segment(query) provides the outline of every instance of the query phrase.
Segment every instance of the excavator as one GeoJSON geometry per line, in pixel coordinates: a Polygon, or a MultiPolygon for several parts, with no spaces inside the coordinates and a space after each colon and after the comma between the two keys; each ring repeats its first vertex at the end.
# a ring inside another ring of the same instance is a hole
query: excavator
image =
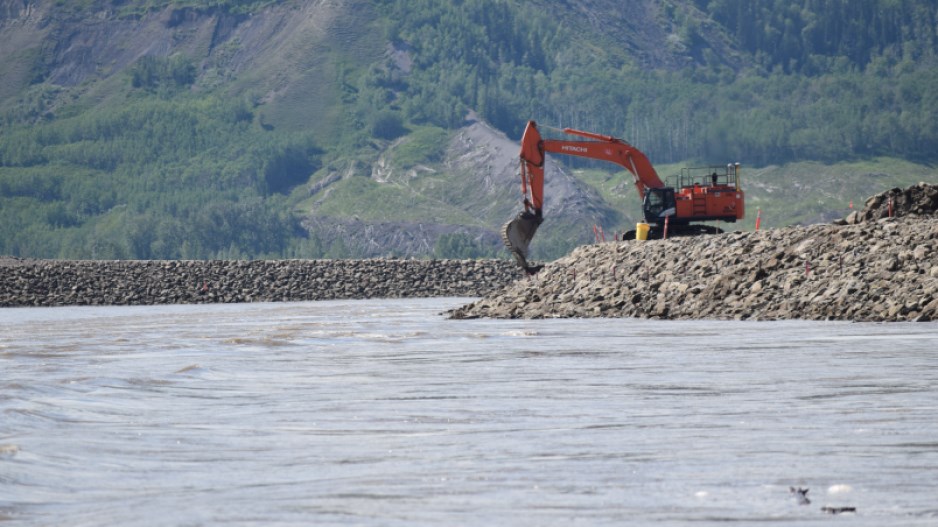
{"type": "MultiPolygon", "coordinates": [[[[529,265],[528,256],[530,243],[543,220],[545,153],[562,154],[612,162],[625,168],[633,177],[642,205],[644,221],[648,226],[647,239],[657,239],[667,236],[684,236],[722,232],[719,228],[694,222],[715,221],[734,222],[744,217],[744,194],[740,187],[740,163],[728,164],[725,169],[713,167],[686,168],[665,183],[660,178],[645,154],[625,141],[611,136],[567,128],[561,132],[581,139],[543,139],[534,120],[527,123],[521,142],[520,157],[520,168],[523,210],[514,218],[504,225],[502,231],[503,241],[518,263],[529,275],[537,272],[541,267],[529,265]]],[[[636,239],[636,231],[628,231],[622,239],[636,239]]]]}

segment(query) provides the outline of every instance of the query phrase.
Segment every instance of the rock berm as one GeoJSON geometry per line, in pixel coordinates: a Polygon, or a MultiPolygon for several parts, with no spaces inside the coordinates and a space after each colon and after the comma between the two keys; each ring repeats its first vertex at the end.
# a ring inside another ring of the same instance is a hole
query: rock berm
{"type": "Polygon", "coordinates": [[[214,303],[451,296],[482,296],[517,279],[520,273],[513,262],[497,260],[415,260],[393,259],[343,260],[175,261],[105,261],[33,260],[0,257],[0,306],[132,305],[196,303],[214,303]]]}
{"type": "Polygon", "coordinates": [[[662,240],[605,243],[581,247],[569,255],[546,265],[538,274],[448,313],[453,319],[476,318],[632,317],[671,319],[797,319],[867,321],[930,321],[938,319],[938,186],[922,183],[904,191],[897,189],[869,198],[865,209],[834,225],[819,225],[662,240]],[[891,196],[893,217],[885,209],[891,196]]]}

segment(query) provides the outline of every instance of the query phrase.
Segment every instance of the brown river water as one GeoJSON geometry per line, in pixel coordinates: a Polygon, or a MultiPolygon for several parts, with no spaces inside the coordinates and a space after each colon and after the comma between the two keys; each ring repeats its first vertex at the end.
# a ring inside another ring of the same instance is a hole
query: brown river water
{"type": "Polygon", "coordinates": [[[510,321],[447,321],[440,313],[469,299],[436,299],[181,306],[0,309],[0,526],[41,525],[384,525],[754,525],[938,525],[938,324],[876,324],[804,322],[661,321],[625,319],[510,321]],[[809,488],[810,504],[801,505],[788,493],[791,486],[809,488]],[[853,507],[855,512],[825,513],[823,507],[853,507]]]}

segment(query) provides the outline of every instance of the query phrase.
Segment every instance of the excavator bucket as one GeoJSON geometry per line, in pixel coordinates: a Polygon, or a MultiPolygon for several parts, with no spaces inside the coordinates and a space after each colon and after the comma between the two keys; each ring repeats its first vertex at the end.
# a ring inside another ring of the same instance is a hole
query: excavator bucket
{"type": "Polygon", "coordinates": [[[527,258],[529,245],[543,219],[540,215],[536,215],[527,211],[523,211],[516,217],[504,225],[502,229],[502,238],[505,245],[513,255],[517,262],[527,274],[534,274],[541,269],[542,266],[532,266],[528,264],[527,258]]]}

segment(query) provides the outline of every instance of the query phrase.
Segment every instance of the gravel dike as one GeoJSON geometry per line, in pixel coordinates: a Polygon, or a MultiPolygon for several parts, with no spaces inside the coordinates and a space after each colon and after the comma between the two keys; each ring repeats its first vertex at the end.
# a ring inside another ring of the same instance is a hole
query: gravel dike
{"type": "Polygon", "coordinates": [[[894,189],[868,199],[865,209],[833,224],[649,241],[614,242],[580,247],[569,255],[546,265],[539,273],[447,314],[453,319],[485,317],[500,318],[631,317],[670,319],[747,319],[770,320],[797,319],[863,321],[938,321],[938,186],[921,183],[907,190],[894,189]]]}
{"type": "Polygon", "coordinates": [[[503,287],[523,275],[513,262],[496,260],[413,260],[391,259],[343,260],[175,261],[105,261],[33,260],[6,257],[0,259],[0,307],[84,305],[131,305],[217,303],[454,296],[479,297],[503,287]]]}
{"type": "Polygon", "coordinates": [[[923,183],[906,189],[894,189],[869,198],[864,209],[832,224],[661,240],[616,242],[584,246],[546,266],[535,276],[525,278],[514,263],[506,260],[407,260],[397,259],[331,260],[196,261],[94,261],[40,260],[0,257],[0,306],[130,305],[460,296],[483,298],[447,313],[453,319],[480,318],[636,317],[670,319],[797,319],[867,321],[938,321],[938,186],[923,183]]]}

